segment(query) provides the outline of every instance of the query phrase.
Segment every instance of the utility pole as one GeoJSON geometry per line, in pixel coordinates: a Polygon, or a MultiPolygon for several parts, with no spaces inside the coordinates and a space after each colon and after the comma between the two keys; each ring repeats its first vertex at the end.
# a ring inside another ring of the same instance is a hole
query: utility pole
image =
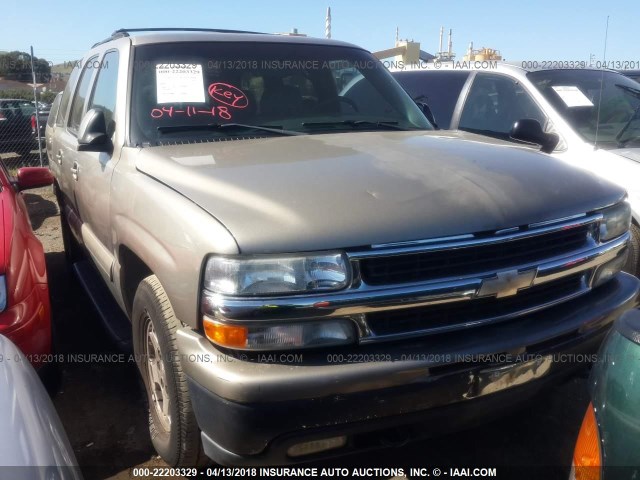
{"type": "Polygon", "coordinates": [[[32,45],[30,48],[31,60],[32,81],[33,87],[33,91],[35,106],[36,134],[37,133],[38,146],[40,166],[42,167],[43,163],[42,146],[40,132],[40,125],[38,112],[39,106],[37,96],[37,88],[34,61],[34,53],[32,45]]]}

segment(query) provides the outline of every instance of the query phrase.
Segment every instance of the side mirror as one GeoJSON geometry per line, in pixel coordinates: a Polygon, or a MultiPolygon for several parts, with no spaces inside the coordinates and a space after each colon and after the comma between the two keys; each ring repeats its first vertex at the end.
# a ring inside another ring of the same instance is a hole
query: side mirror
{"type": "Polygon", "coordinates": [[[541,146],[541,151],[545,153],[552,153],[559,141],[559,136],[554,133],[548,133],[544,132],[540,123],[540,122],[534,119],[520,119],[514,123],[510,133],[511,138],[528,143],[536,144],[541,146]]]}
{"type": "Polygon", "coordinates": [[[440,129],[433,114],[430,108],[427,103],[416,101],[416,104],[425,116],[429,122],[433,125],[433,126],[436,130],[440,129]]]}
{"type": "Polygon", "coordinates": [[[17,175],[17,187],[20,191],[35,188],[52,185],[54,181],[54,177],[49,169],[44,167],[23,167],[18,170],[17,175]]]}
{"type": "Polygon", "coordinates": [[[77,151],[103,152],[107,152],[111,151],[112,145],[107,132],[105,117],[102,109],[91,109],[83,116],[78,132],[78,142],[77,151]]]}

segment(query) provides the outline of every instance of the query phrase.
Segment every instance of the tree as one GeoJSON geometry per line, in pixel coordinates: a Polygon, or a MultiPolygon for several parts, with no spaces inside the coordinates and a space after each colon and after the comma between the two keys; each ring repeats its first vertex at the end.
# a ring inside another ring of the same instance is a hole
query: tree
{"type": "MultiPolygon", "coordinates": [[[[4,77],[5,79],[28,83],[32,81],[31,66],[31,55],[25,52],[14,51],[0,54],[0,77],[4,77]]],[[[34,56],[34,68],[36,76],[36,82],[41,83],[49,83],[51,76],[51,68],[50,63],[44,59],[40,59],[34,56]]]]}
{"type": "MultiPolygon", "coordinates": [[[[0,91],[0,98],[23,99],[29,101],[33,101],[33,90],[27,90],[9,89],[0,91]]],[[[55,98],[57,94],[55,92],[47,91],[45,92],[37,92],[38,100],[44,102],[48,103],[52,103],[55,98]]]]}

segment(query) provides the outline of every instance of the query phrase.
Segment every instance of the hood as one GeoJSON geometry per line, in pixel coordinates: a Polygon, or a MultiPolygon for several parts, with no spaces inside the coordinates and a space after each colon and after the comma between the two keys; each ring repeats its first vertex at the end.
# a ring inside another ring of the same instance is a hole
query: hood
{"type": "Polygon", "coordinates": [[[225,225],[234,237],[243,253],[291,252],[353,247],[489,231],[562,218],[616,203],[625,195],[623,190],[589,173],[578,170],[549,156],[505,144],[487,144],[486,138],[460,132],[361,132],[216,142],[184,145],[141,148],[135,162],[139,170],[176,190],[203,208],[225,225]]]}
{"type": "Polygon", "coordinates": [[[640,148],[626,148],[624,149],[611,149],[609,150],[599,149],[594,152],[586,152],[577,159],[578,164],[598,175],[611,181],[619,185],[627,191],[629,201],[631,205],[634,217],[636,221],[640,221],[640,183],[638,180],[640,173],[640,148]]]}
{"type": "Polygon", "coordinates": [[[635,161],[640,163],[640,148],[621,148],[619,149],[614,149],[608,150],[609,152],[635,161]]]}

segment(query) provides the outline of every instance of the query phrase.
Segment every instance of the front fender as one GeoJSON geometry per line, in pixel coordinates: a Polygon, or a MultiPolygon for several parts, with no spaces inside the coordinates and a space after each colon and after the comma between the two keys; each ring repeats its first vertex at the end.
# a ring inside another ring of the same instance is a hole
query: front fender
{"type": "Polygon", "coordinates": [[[198,318],[201,275],[204,259],[211,253],[237,254],[239,250],[235,240],[225,227],[208,213],[185,197],[163,184],[131,167],[127,162],[120,162],[113,179],[111,196],[112,200],[111,221],[116,261],[114,280],[120,279],[120,270],[127,265],[120,265],[119,250],[124,245],[141,259],[159,279],[168,295],[177,317],[184,323],[197,329],[199,322],[198,318]]]}

